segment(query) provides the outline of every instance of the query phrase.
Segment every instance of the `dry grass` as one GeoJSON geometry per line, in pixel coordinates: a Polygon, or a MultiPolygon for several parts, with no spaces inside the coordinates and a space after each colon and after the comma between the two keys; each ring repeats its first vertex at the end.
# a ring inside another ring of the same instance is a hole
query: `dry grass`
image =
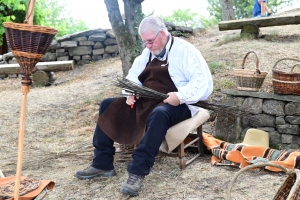
{"type": "MultiPolygon", "coordinates": [[[[49,179],[56,182],[56,187],[45,199],[129,199],[129,197],[120,193],[119,189],[127,177],[126,170],[127,163],[116,162],[115,167],[118,175],[110,179],[98,178],[91,180],[79,180],[73,176],[76,170],[85,168],[90,164],[93,154],[91,144],[95,121],[94,116],[98,109],[98,104],[103,98],[115,96],[119,89],[112,86],[111,79],[121,75],[121,61],[117,58],[92,63],[78,68],[73,71],[56,73],[58,78],[55,86],[44,88],[32,88],[28,95],[24,150],[23,175],[40,179],[49,179]]],[[[271,82],[271,69],[277,60],[284,57],[299,58],[300,44],[299,25],[277,27],[261,28],[261,33],[263,37],[257,40],[250,38],[239,38],[239,31],[232,31],[220,32],[216,29],[188,39],[201,51],[204,57],[213,69],[216,89],[234,87],[232,68],[240,68],[243,57],[249,51],[255,50],[260,60],[260,69],[269,73],[262,90],[266,92],[272,91],[271,82]]],[[[143,189],[139,197],[130,198],[135,199],[225,199],[228,185],[237,169],[232,167],[218,167],[210,165],[210,154],[198,159],[184,170],[179,170],[176,158],[158,157],[150,175],[146,177],[143,189]]],[[[15,174],[16,167],[21,95],[19,79],[7,79],[0,81],[0,160],[0,168],[7,177],[15,174]]],[[[236,199],[271,199],[285,179],[285,175],[281,173],[274,173],[263,170],[247,172],[240,177],[233,188],[232,196],[236,199]]],[[[250,62],[255,57],[249,57],[249,68],[253,67],[250,62]]],[[[207,132],[212,133],[213,129],[206,129],[207,132]]]]}

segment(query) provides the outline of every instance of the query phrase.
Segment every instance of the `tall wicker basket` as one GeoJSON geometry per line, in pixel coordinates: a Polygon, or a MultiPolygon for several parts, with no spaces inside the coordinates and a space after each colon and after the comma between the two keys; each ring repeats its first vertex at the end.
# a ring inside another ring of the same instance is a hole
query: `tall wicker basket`
{"type": "Polygon", "coordinates": [[[300,72],[294,72],[295,67],[300,67],[300,60],[291,58],[284,58],[279,60],[274,64],[272,71],[272,78],[274,93],[279,94],[285,94],[285,95],[289,94],[296,95],[300,95],[300,72]],[[293,61],[298,63],[288,67],[292,68],[290,72],[286,72],[276,69],[275,68],[283,61],[293,61]]]}
{"type": "Polygon", "coordinates": [[[259,91],[264,81],[264,80],[268,73],[259,70],[259,60],[257,54],[253,51],[249,51],[245,56],[242,63],[242,69],[233,69],[237,87],[238,90],[251,91],[259,91]],[[244,69],[245,62],[247,58],[247,56],[251,53],[252,53],[255,55],[256,59],[256,70],[252,70],[244,69]]]}
{"type": "Polygon", "coordinates": [[[55,29],[41,26],[33,25],[33,12],[34,8],[35,0],[29,0],[28,4],[28,8],[24,22],[24,24],[6,22],[2,23],[6,30],[6,37],[8,45],[10,48],[20,66],[21,70],[22,78],[22,85],[21,89],[22,93],[21,109],[20,114],[20,125],[18,143],[18,155],[16,175],[15,179],[14,194],[14,199],[19,199],[20,184],[21,180],[22,165],[24,144],[25,126],[26,109],[27,95],[29,93],[32,82],[31,74],[33,69],[47,51],[54,37],[58,31],[55,29]]]}
{"type": "Polygon", "coordinates": [[[20,64],[22,77],[22,85],[31,85],[32,81],[31,76],[32,70],[48,50],[52,41],[54,37],[58,31],[55,29],[47,27],[35,25],[24,24],[8,22],[4,22],[3,25],[6,30],[6,37],[8,45],[11,49],[18,63],[20,64]]]}

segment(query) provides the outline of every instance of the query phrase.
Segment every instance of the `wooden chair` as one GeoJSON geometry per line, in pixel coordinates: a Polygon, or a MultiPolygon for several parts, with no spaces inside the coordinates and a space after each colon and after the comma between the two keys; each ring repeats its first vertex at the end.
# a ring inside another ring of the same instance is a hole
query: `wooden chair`
{"type": "Polygon", "coordinates": [[[197,114],[196,114],[191,118],[177,124],[171,127],[167,132],[165,139],[160,147],[160,150],[158,155],[162,156],[177,157],[179,158],[179,165],[180,169],[184,169],[188,165],[194,161],[198,157],[204,155],[204,145],[202,141],[202,125],[208,120],[210,116],[208,111],[202,108],[201,107],[197,114]],[[197,148],[198,153],[190,159],[186,161],[185,155],[187,148],[197,148]],[[197,134],[191,134],[195,129],[197,134]],[[187,141],[189,140],[192,138],[192,141],[187,141]]]}

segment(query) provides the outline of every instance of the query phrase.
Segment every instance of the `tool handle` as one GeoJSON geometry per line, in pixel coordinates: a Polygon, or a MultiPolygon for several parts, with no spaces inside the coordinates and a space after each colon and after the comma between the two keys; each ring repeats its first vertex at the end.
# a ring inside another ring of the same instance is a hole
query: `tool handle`
{"type": "MultiPolygon", "coordinates": [[[[131,109],[134,108],[134,104],[129,105],[131,106],[131,109]]],[[[137,99],[135,95],[134,99],[136,100],[137,99]]]]}

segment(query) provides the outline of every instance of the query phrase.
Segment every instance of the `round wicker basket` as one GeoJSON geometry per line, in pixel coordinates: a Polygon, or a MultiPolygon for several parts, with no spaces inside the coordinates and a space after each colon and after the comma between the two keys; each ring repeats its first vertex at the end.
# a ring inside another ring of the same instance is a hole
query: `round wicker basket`
{"type": "Polygon", "coordinates": [[[294,72],[294,70],[297,66],[300,67],[300,60],[291,58],[285,58],[278,60],[274,65],[272,71],[272,78],[274,93],[279,94],[285,94],[300,95],[300,72],[294,72]],[[290,72],[286,72],[276,69],[275,69],[279,64],[279,63],[283,61],[292,61],[299,62],[299,63],[292,66],[290,72]]]}
{"type": "Polygon", "coordinates": [[[22,24],[10,22],[4,22],[3,25],[6,30],[6,37],[8,45],[10,48],[21,68],[22,80],[22,84],[27,85],[31,85],[32,82],[31,77],[32,70],[48,50],[54,37],[58,31],[52,28],[41,26],[36,25],[22,24]]]}
{"type": "Polygon", "coordinates": [[[249,51],[245,56],[242,63],[242,69],[233,69],[237,87],[238,90],[251,91],[259,91],[264,81],[264,80],[268,73],[259,70],[259,60],[257,54],[253,51],[249,51]],[[250,53],[252,53],[255,55],[256,59],[256,70],[252,70],[244,69],[245,62],[247,58],[250,53]]]}

